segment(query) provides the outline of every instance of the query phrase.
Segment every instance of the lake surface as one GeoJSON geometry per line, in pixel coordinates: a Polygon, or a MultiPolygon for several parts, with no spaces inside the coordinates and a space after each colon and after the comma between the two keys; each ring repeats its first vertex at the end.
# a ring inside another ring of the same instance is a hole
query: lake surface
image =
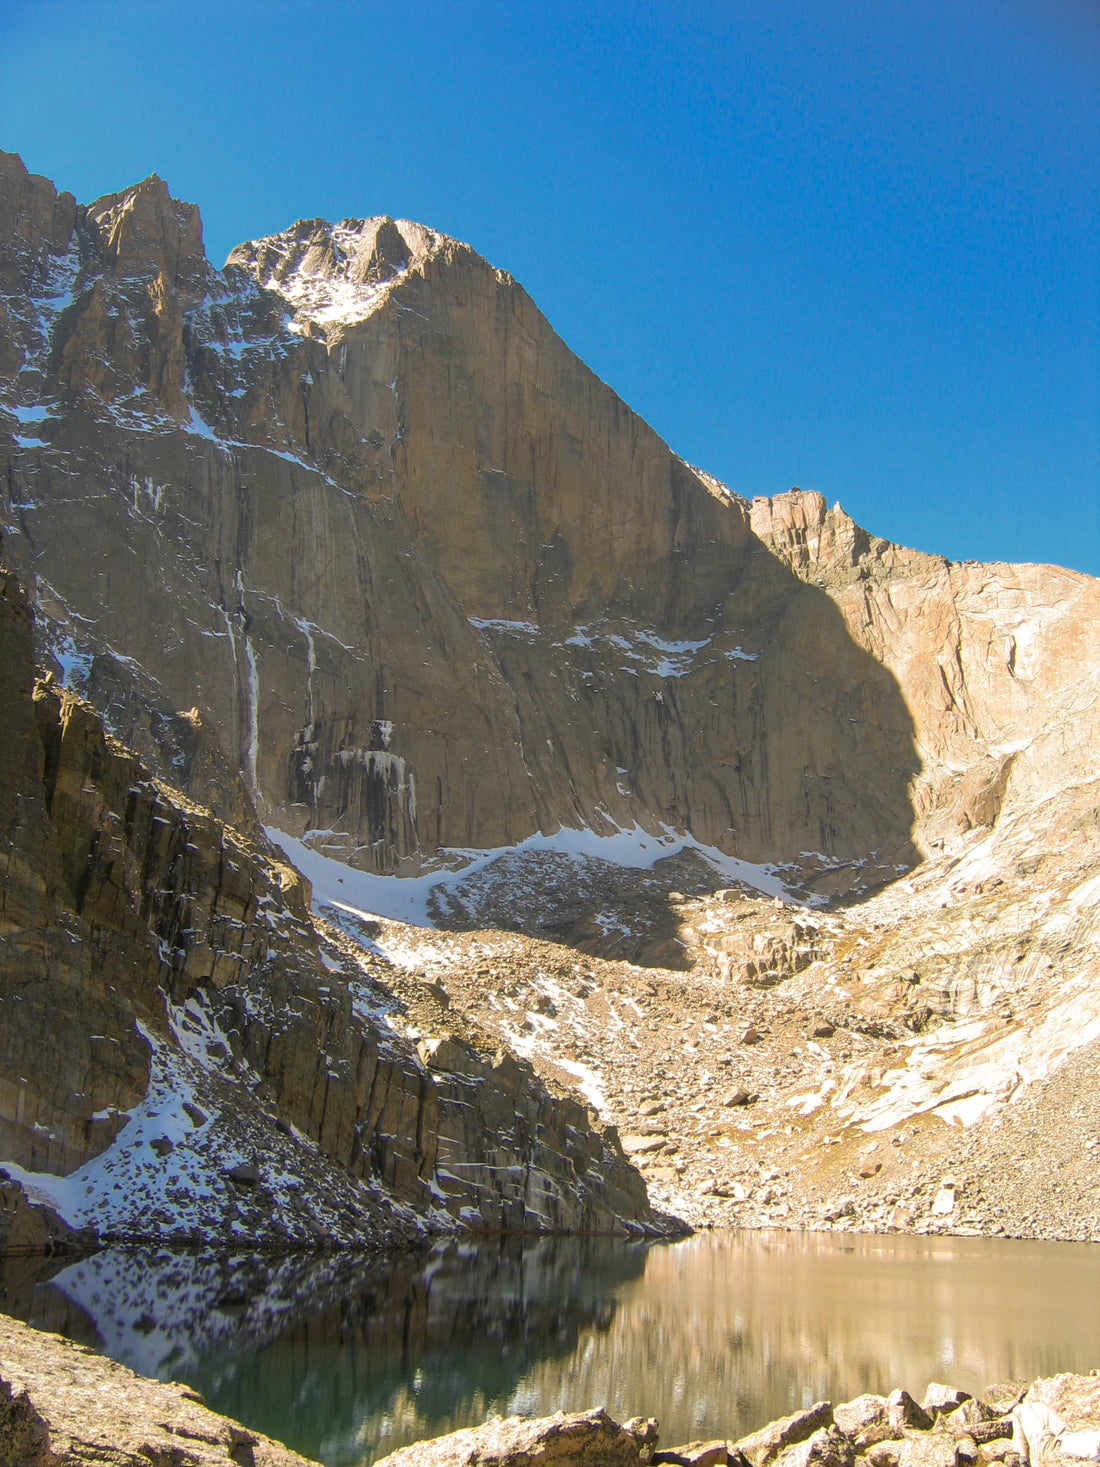
{"type": "Polygon", "coordinates": [[[998,1240],[732,1232],[655,1246],[593,1239],[451,1243],[424,1254],[382,1260],[343,1256],[278,1259],[108,1250],[63,1267],[38,1260],[10,1260],[0,1282],[0,1308],[32,1323],[80,1338],[145,1374],[186,1381],[212,1406],[333,1467],[365,1464],[407,1442],[480,1422],[490,1413],[535,1415],[604,1404],[616,1419],[654,1414],[665,1446],[712,1436],[738,1437],[766,1421],[824,1397],[836,1401],[901,1385],[919,1396],[930,1379],[978,1390],[993,1382],[1100,1367],[1100,1247],[998,1240]]]}

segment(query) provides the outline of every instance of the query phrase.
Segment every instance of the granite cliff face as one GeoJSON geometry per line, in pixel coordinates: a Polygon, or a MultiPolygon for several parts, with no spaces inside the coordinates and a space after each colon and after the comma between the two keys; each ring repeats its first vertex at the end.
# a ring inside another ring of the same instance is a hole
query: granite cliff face
{"type": "MultiPolygon", "coordinates": [[[[12,576],[0,573],[0,727],[6,756],[0,778],[0,1007],[0,1150],[6,1177],[82,1232],[135,1236],[397,1241],[423,1228],[617,1229],[649,1222],[644,1185],[624,1159],[613,1134],[593,1129],[584,1104],[549,1092],[522,1061],[477,1049],[477,1034],[457,1032],[434,1000],[435,1035],[414,1026],[363,950],[313,922],[307,883],[278,859],[262,835],[252,841],[155,779],[74,693],[32,679],[30,613],[12,576]]],[[[0,1225],[0,1245],[50,1241],[26,1228],[15,1196],[0,1225]]]]}
{"type": "MultiPolygon", "coordinates": [[[[613,1141],[575,1143],[584,1115],[553,1122],[531,1074],[483,1057],[499,1041],[532,1053],[549,1077],[599,1092],[599,1077],[564,1025],[537,1052],[555,1012],[616,1001],[575,958],[523,957],[538,993],[534,1017],[503,998],[488,1012],[494,961],[470,950],[472,988],[460,1004],[386,965],[328,889],[326,926],[266,842],[261,824],[370,874],[439,872],[479,853],[522,847],[448,887],[437,920],[560,938],[593,957],[686,971],[719,986],[730,1023],[797,979],[801,1004],[852,980],[854,952],[881,949],[880,1035],[1040,1005],[1050,1034],[1068,1032],[1056,985],[1065,978],[1093,1021],[1099,665],[1100,585],[1056,567],[957,565],[877,540],[812,492],[743,501],[678,457],[567,349],[518,284],[458,242],[403,220],[308,221],[235,250],[220,272],[205,259],[199,215],[156,177],[85,207],[0,154],[0,444],[3,557],[31,589],[36,655],[55,683],[11,702],[6,910],[16,913],[4,950],[88,1007],[58,1072],[3,1092],[5,1154],[61,1171],[87,1162],[151,1085],[165,1005],[201,1003],[258,1096],[354,1178],[371,1176],[414,1205],[440,1174],[422,1135],[477,1149],[459,1122],[470,1096],[499,1094],[510,1157],[550,1129],[552,1156],[569,1158],[559,1221],[591,1217],[594,1158],[625,1217],[613,1141]],[[355,1007],[364,964],[403,1009],[395,1058],[355,1007]],[[732,882],[805,903],[852,902],[813,926],[714,895],[732,882]],[[627,835],[648,859],[681,856],[641,884],[613,868],[627,835]],[[363,1068],[378,1072],[396,1110],[383,1123],[360,1091],[363,1068]],[[327,1080],[297,1073],[319,1025],[327,1080]],[[560,854],[576,830],[589,835],[584,872],[560,854]],[[261,895],[283,927],[277,954],[261,922],[261,895]],[[120,1042],[100,1056],[82,1036],[103,1031],[120,1042]],[[101,975],[128,952],[126,984],[101,975]],[[874,924],[903,928],[891,946],[874,924]]],[[[942,1043],[880,1101],[884,1126],[930,1110],[978,1118],[1065,1057],[1052,1038],[1037,1069],[999,1049],[989,1062],[942,1043]]],[[[499,1223],[517,1200],[487,1185],[476,1201],[451,1179],[447,1207],[499,1223]]],[[[10,593],[12,653],[27,687],[29,613],[10,593]]],[[[632,1059],[622,1038],[612,1069],[666,1065],[660,1044],[632,1059]]],[[[625,1093],[603,1109],[628,1124],[639,1096],[625,1093]]],[[[18,1000],[65,1009],[43,989],[18,1000]]],[[[863,1013],[845,988],[836,1014],[863,1013]]]]}
{"type": "MultiPolygon", "coordinates": [[[[441,848],[497,847],[564,827],[671,829],[749,861],[784,860],[808,849],[831,858],[912,862],[910,781],[918,769],[909,714],[893,677],[854,643],[831,599],[794,573],[752,533],[747,506],[681,461],[566,349],[520,287],[462,245],[401,221],[310,222],[234,252],[223,274],[205,264],[194,209],[174,203],[156,178],[82,211],[7,161],[24,206],[5,222],[8,412],[8,556],[35,576],[55,655],[116,731],[166,774],[184,765],[169,728],[176,711],[196,705],[268,824],[319,840],[354,864],[382,872],[417,870],[441,848]]],[[[214,808],[237,819],[239,795],[225,779],[214,808]]]]}

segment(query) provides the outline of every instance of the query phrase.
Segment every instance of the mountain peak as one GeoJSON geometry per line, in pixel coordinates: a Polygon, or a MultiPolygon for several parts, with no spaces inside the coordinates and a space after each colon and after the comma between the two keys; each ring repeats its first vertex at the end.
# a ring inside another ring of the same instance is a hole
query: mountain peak
{"type": "Polygon", "coordinates": [[[123,191],[101,197],[86,208],[86,218],[98,234],[102,250],[116,275],[139,277],[163,274],[172,286],[182,285],[202,276],[207,269],[200,212],[196,205],[172,198],[166,182],[155,173],[123,191]]]}
{"type": "Polygon", "coordinates": [[[346,218],[334,225],[322,219],[299,220],[285,231],[237,246],[229,255],[225,267],[238,266],[253,276],[257,284],[282,296],[297,315],[327,327],[348,324],[368,318],[406,274],[420,268],[443,247],[462,249],[468,248],[417,223],[384,215],[367,218],[346,218]]]}

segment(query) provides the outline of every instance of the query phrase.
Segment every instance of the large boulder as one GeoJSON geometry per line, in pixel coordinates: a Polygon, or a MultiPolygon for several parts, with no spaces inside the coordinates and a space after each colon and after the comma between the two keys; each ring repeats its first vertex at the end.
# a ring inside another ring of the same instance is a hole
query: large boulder
{"type": "Polygon", "coordinates": [[[375,1467],[463,1467],[546,1467],[638,1467],[651,1461],[657,1439],[657,1422],[638,1418],[619,1425],[601,1408],[578,1413],[558,1412],[552,1417],[529,1420],[518,1417],[492,1418],[480,1427],[463,1429],[442,1437],[405,1447],[382,1459],[375,1467]]]}

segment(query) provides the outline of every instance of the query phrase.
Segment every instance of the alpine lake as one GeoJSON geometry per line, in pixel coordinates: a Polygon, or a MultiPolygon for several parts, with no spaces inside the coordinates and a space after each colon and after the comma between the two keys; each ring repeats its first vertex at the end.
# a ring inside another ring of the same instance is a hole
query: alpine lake
{"type": "Polygon", "coordinates": [[[91,1345],[143,1374],[189,1383],[212,1407],[332,1467],[368,1464],[400,1446],[482,1421],[490,1414],[538,1416],[602,1405],[619,1421],[635,1415],[658,1417],[662,1447],[713,1437],[735,1439],[769,1420],[825,1398],[836,1402],[902,1385],[918,1398],[931,1380],[980,1391],[990,1384],[1100,1366],[1100,1250],[1090,1245],[973,1238],[721,1231],[660,1244],[591,1238],[458,1240],[402,1256],[214,1254],[110,1249],[76,1260],[8,1259],[0,1276],[0,1307],[9,1314],[91,1345]]]}

